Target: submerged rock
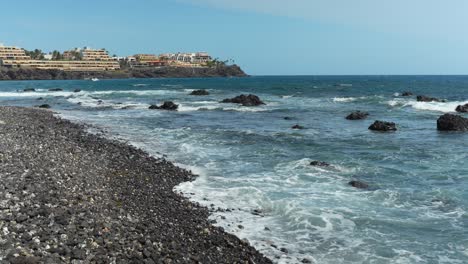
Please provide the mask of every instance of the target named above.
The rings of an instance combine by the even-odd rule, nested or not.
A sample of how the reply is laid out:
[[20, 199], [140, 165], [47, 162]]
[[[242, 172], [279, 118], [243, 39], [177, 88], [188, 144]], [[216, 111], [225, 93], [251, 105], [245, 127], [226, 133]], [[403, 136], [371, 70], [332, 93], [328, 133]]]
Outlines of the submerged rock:
[[241, 94], [242, 95], [229, 99], [225, 99], [220, 102], [223, 103], [234, 103], [241, 104], [244, 106], [255, 106], [262, 105], [266, 104], [262, 101], [260, 99], [258, 96], [251, 94], [247, 95]]
[[291, 127], [293, 129], [304, 129], [304, 127], [300, 125], [297, 124]]
[[76, 93], [81, 92], [81, 89], [76, 89], [72, 92]]
[[351, 181], [348, 184], [356, 188], [362, 189], [366, 189], [370, 186], [367, 183], [355, 180]]
[[406, 91], [402, 93], [401, 96], [411, 96], [414, 94], [412, 92]]
[[47, 109], [51, 107], [49, 104], [43, 104], [36, 107], [42, 108], [46, 108]]
[[63, 91], [63, 89], [59, 88], [52, 88], [48, 89], [48, 91]]
[[309, 164], [312, 166], [325, 167], [329, 167], [330, 165], [329, 163], [321, 161], [313, 161]]
[[440, 116], [438, 120], [437, 121], [437, 129], [443, 131], [468, 131], [468, 119], [458, 115], [449, 114], [445, 114], [441, 116]]
[[290, 117], [287, 116], [282, 119], [286, 120], [293, 120], [293, 118], [291, 117]]
[[171, 101], [165, 101], [161, 106], [153, 105], [150, 106], [149, 109], [156, 109], [165, 110], [176, 111], [178, 109], [178, 105], [174, 103]]
[[203, 89], [199, 90], [195, 90], [190, 93], [190, 95], [196, 95], [198, 96], [209, 95], [209, 92]]
[[458, 112], [466, 112], [464, 113], [468, 112], [468, 103], [464, 105], [458, 105], [455, 110]]
[[367, 129], [377, 131], [397, 131], [396, 124], [392, 122], [381, 121], [377, 120]]
[[22, 91], [26, 92], [33, 92], [36, 90], [33, 88], [27, 88]]
[[445, 100], [440, 99], [432, 97], [430, 97], [422, 95], [418, 95], [417, 97], [417, 101], [422, 102], [445, 102]]
[[359, 120], [367, 118], [368, 115], [369, 117], [369, 113], [367, 112], [366, 112], [357, 111], [353, 112], [347, 116], [346, 115], [346, 119], [351, 120]]

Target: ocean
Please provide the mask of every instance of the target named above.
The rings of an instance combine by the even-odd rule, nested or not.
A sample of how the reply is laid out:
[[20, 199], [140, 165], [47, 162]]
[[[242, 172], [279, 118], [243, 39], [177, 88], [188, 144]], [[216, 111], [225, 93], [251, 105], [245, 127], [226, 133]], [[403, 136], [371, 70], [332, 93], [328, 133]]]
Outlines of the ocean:
[[[316, 263], [468, 263], [468, 133], [452, 133], [436, 131], [436, 119], [444, 113], [454, 112], [457, 105], [468, 103], [468, 76], [260, 76], [247, 78], [139, 79], [88, 81], [0, 81], [0, 105], [32, 106], [47, 103], [62, 117], [78, 122], [85, 122], [106, 131], [106, 136], [126, 141], [158, 157], [163, 157], [199, 175], [196, 181], [180, 184], [175, 191], [214, 210], [209, 218], [227, 231], [245, 239], [276, 263], [300, 263], [304, 258]], [[222, 99], [250, 93], [257, 95], [267, 104], [256, 107], [219, 103]], [[396, 122], [398, 131], [389, 133], [374, 132], [367, 129], [375, 120]], [[165, 101], [173, 101], [180, 106], [178, 111], [148, 110], [149, 104], [160, 104]], [[417, 102], [415, 96], [401, 97], [403, 91], [444, 99], [448, 102]], [[345, 116], [356, 110], [370, 112], [366, 120], [346, 121]], [[348, 184], [352, 179], [369, 183], [369, 189], [357, 189]], [[188, 94], [195, 89], [206, 89], [211, 95], [195, 96]], [[331, 163], [330, 167], [311, 166], [310, 162], [316, 160]], [[290, 129], [297, 124], [304, 126], [301, 130]], [[51, 92], [49, 88], [60, 88], [64, 91]], [[33, 92], [23, 92], [28, 88], [35, 88]]]

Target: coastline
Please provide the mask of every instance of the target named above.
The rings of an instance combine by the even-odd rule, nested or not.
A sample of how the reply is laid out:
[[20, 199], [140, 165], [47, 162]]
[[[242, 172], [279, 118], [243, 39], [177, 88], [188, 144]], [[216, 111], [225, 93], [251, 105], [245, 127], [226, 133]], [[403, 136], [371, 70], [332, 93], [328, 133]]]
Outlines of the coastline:
[[244, 263], [271, 263], [271, 261], [245, 242], [217, 227], [212, 226], [208, 220], [208, 209], [192, 202], [173, 191], [174, 187], [183, 182], [193, 180], [195, 175], [174, 165], [166, 160], [152, 157], [144, 151], [120, 142], [103, 138], [85, 131], [85, 126], [58, 118], [51, 111], [38, 109], [17, 107], [0, 107], [0, 144], [1, 176], [0, 193], [2, 197], [0, 208], [0, 260], [12, 262], [21, 261], [56, 263], [75, 261], [79, 263], [85, 261], [101, 263], [116, 261], [120, 263]]
[[127, 69], [116, 71], [86, 72], [79, 72], [55, 70], [45, 70], [21, 68], [17, 69], [9, 69], [0, 67], [0, 81], [5, 80], [82, 80], [86, 78], [113, 79], [146, 78], [185, 78], [208, 77], [246, 77], [248, 76], [238, 65], [229, 65], [225, 66], [221, 66], [200, 68], [169, 67], [153, 68]]

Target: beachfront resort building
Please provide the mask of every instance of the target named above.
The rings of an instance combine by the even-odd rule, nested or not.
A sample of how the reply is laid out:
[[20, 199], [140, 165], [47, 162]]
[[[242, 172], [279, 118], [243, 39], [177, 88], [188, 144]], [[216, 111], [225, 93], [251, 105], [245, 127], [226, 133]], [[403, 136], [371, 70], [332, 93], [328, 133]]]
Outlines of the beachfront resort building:
[[138, 68], [155, 67], [159, 67], [166, 66], [167, 62], [160, 59], [158, 55], [152, 54], [135, 54], [135, 55], [130, 57], [132, 57], [136, 59], [134, 61], [128, 60], [128, 65], [132, 68]]
[[111, 71], [120, 69], [120, 65], [118, 62], [111, 59], [106, 50], [95, 50], [87, 48], [80, 50], [77, 49], [64, 52], [64, 60], [34, 60], [29, 56], [28, 56], [23, 48], [0, 46], [0, 66], [11, 68], [23, 68], [46, 69], [55, 69], [67, 71]]
[[161, 54], [160, 57], [166, 58], [170, 61], [178, 62], [183, 63], [199, 64], [203, 64], [207, 62], [212, 60], [211, 56], [206, 52], [197, 52], [193, 53], [171, 53]]

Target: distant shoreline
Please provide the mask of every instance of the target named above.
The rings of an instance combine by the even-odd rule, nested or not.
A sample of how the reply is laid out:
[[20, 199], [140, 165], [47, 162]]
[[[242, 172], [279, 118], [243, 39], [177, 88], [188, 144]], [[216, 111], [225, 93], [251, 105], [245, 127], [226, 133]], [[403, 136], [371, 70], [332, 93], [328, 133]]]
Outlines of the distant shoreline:
[[212, 77], [245, 77], [249, 76], [237, 65], [227, 65], [229, 66], [205, 67], [167, 67], [151, 68], [127, 69], [116, 71], [88, 72], [82, 72], [55, 70], [48, 70], [24, 68], [16, 69], [0, 68], [0, 81], [17, 80], [81, 80], [90, 78], [107, 79], [118, 79], [141, 78], [192, 78], [203, 77], [207, 78]]

